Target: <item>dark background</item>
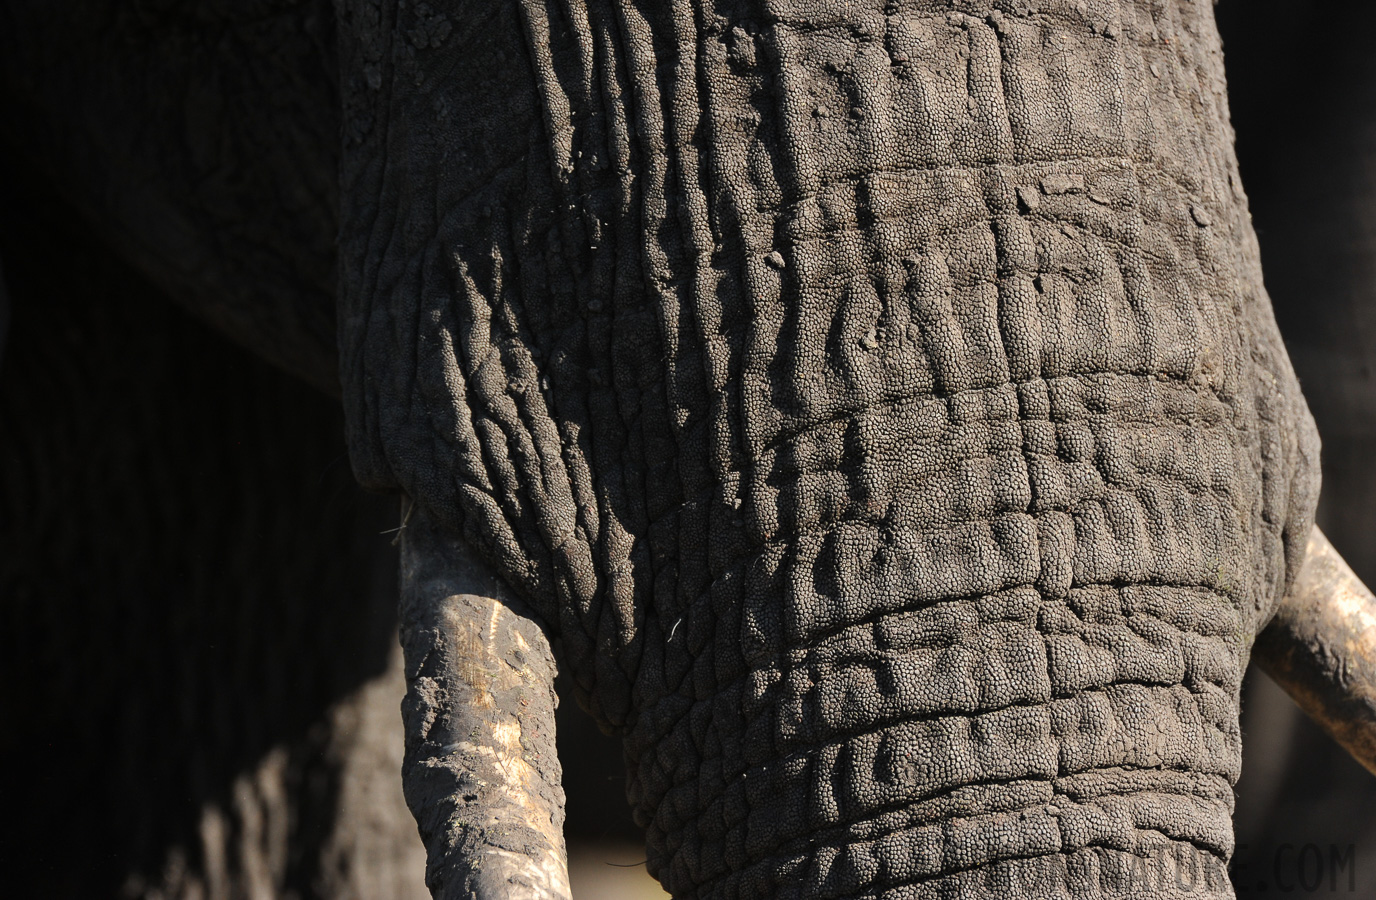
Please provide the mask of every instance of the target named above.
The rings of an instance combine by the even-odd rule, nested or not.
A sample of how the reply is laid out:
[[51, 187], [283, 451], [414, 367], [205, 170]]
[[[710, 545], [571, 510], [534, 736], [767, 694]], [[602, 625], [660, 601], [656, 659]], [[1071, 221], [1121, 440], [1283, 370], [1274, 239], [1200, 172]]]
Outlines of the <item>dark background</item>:
[[[1318, 524], [1362, 579], [1376, 585], [1376, 276], [1376, 4], [1366, 2], [1315, 3], [1304, 0], [1221, 0], [1215, 8], [1223, 37], [1240, 166], [1262, 252], [1263, 269], [1278, 321], [1323, 441], [1323, 487]], [[1358, 896], [1376, 897], [1376, 780], [1317, 729], [1262, 675], [1252, 671], [1243, 701], [1244, 765], [1235, 817], [1238, 846], [1234, 867], [1239, 898], [1266, 897], [1314, 882], [1313, 853], [1303, 880], [1295, 869], [1304, 845], [1318, 845], [1328, 866], [1330, 846], [1355, 848], [1355, 861], [1336, 879], [1339, 890], [1346, 890], [1348, 872], [1355, 870]], [[1328, 871], [1316, 893], [1329, 893]]]

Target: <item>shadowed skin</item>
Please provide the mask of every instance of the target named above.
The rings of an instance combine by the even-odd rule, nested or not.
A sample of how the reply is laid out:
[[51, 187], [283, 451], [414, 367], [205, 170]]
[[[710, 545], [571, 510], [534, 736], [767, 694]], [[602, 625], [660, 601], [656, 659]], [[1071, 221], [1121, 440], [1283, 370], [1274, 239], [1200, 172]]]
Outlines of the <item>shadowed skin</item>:
[[[1251, 645], [1303, 561], [1318, 486], [1317, 439], [1273, 322], [1232, 150], [1219, 45], [1209, 4], [1186, 2], [567, 2], [383, 3], [336, 3], [341, 130], [338, 336], [352, 463], [366, 485], [403, 491], [442, 528], [464, 537], [557, 638], [583, 703], [626, 739], [631, 799], [647, 832], [650, 870], [678, 897], [1100, 896], [1122, 888], [1142, 859], [1194, 854], [1219, 872], [1232, 850], [1230, 813], [1239, 764], [1238, 687]], [[151, 180], [138, 188], [194, 207], [207, 179]], [[299, 9], [268, 3], [231, 32], [262, 37]], [[311, 295], [320, 282], [262, 264], [266, 279]], [[294, 206], [304, 223], [328, 219], [329, 202]], [[266, 226], [243, 243], [275, 249], [281, 234]], [[291, 330], [284, 301], [263, 328]], [[1189, 895], [1231, 896], [1225, 878]], [[195, 282], [174, 265], [168, 283]]]
[[[397, 780], [403, 752], [397, 708], [405, 680], [396, 633], [396, 559], [383, 530], [396, 523], [395, 501], [360, 494], [347, 468], [338, 405], [191, 320], [87, 231], [29, 168], [0, 153], [0, 194], [0, 250], [14, 323], [0, 368], [0, 697], [0, 794], [10, 822], [3, 848], [5, 896], [227, 900], [238, 897], [421, 900], [425, 857]], [[80, 850], [58, 836], [72, 833], [74, 810], [85, 834], [100, 834], [99, 850]]]

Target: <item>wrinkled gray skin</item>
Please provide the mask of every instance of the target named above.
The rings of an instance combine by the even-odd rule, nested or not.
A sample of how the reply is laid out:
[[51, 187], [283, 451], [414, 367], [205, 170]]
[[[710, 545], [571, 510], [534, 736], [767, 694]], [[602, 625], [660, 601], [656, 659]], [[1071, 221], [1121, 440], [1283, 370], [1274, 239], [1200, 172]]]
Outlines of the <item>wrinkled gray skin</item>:
[[[67, 188], [154, 277], [234, 333], [320, 384], [330, 381], [315, 335], [336, 327], [352, 464], [365, 485], [402, 491], [443, 528], [461, 535], [543, 620], [590, 711], [625, 736], [632, 802], [647, 830], [649, 869], [678, 897], [1100, 896], [1146, 852], [1221, 862], [1232, 852], [1232, 787], [1239, 773], [1238, 689], [1250, 647], [1300, 561], [1318, 492], [1317, 439], [1273, 322], [1235, 161], [1212, 5], [1198, 2], [598, 2], [263, 3], [251, 10], [172, 12], [150, 3], [103, 15], [74, 0], [83, 29], [122, 36], [94, 59], [52, 61], [5, 38], [7, 81], [34, 129], [34, 150], [72, 168]], [[4, 32], [66, 40], [42, 4], [13, 3]], [[140, 147], [168, 147], [158, 128], [191, 136], [173, 165]], [[338, 284], [321, 231], [338, 220]], [[52, 114], [54, 97], [91, 97], [69, 117]], [[1218, 877], [1186, 895], [1232, 896]], [[121, 94], [118, 82], [179, 87]], [[337, 327], [319, 308], [337, 292]], [[317, 182], [337, 165], [339, 193]], [[1151, 895], [1187, 893], [1167, 879]]]

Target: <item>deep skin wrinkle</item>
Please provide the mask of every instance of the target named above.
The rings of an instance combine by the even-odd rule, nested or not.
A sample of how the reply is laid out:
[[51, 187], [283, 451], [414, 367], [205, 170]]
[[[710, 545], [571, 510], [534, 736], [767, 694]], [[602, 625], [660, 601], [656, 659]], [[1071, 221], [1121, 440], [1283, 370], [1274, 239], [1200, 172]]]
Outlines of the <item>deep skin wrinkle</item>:
[[1232, 789], [1239, 772], [1238, 691], [1254, 633], [1268, 618], [1302, 558], [1317, 492], [1317, 439], [1272, 319], [1232, 149], [1219, 44], [1207, 3], [535, 3], [454, 9], [341, 4], [345, 134], [340, 332], [352, 458], [364, 482], [401, 489], [480, 551], [558, 634], [580, 696], [604, 725], [625, 733], [633, 802], [648, 831], [650, 869], [678, 896], [975, 896], [988, 889], [1094, 896], [1148, 853], [1193, 852], [1221, 869], [1232, 850]]

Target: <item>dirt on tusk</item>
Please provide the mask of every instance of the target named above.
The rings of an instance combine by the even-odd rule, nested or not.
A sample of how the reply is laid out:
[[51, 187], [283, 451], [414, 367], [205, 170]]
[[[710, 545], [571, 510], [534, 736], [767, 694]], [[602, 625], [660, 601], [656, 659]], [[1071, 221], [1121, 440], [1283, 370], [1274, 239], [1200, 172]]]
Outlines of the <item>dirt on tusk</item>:
[[436, 898], [570, 900], [570, 890], [563, 832], [564, 798], [554, 736], [554, 659], [545, 633], [508, 589], [456, 538], [434, 524], [419, 508], [409, 511], [401, 534], [402, 578], [400, 628], [408, 691], [403, 705], [406, 739], [402, 789], [428, 850], [426, 882]]
[[1376, 775], [1376, 597], [1350, 568], [1316, 526], [1310, 537], [1304, 566], [1270, 624], [1259, 635], [1252, 652], [1261, 668], [1314, 720], [1368, 770]]

